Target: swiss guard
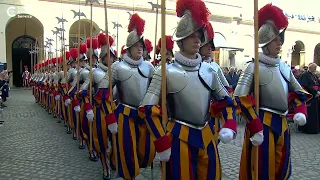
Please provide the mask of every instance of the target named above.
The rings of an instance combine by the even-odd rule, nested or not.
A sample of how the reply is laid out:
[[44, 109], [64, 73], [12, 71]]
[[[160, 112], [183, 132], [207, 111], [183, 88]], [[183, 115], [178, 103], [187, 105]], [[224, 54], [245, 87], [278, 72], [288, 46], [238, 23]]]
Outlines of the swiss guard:
[[[99, 47], [98, 39], [96, 38], [92, 38], [92, 47], [91, 49], [90, 43], [90, 38], [87, 38], [86, 43], [88, 48], [87, 55], [87, 59], [81, 59], [79, 64], [80, 64], [81, 69], [79, 77], [79, 80], [80, 90], [78, 94], [80, 101], [80, 105], [81, 109], [80, 114], [81, 132], [80, 134], [82, 138], [85, 142], [87, 146], [89, 154], [89, 159], [92, 161], [98, 161], [98, 159], [97, 155], [95, 151], [90, 149], [90, 143], [89, 126], [89, 122], [87, 118], [86, 113], [84, 109], [86, 103], [90, 103], [89, 97], [86, 90], [85, 91], [81, 91], [84, 87], [81, 86], [87, 86], [90, 80], [89, 76], [90, 72], [90, 58], [92, 58], [92, 64], [97, 64], [99, 58], [98, 45]], [[91, 57], [91, 50], [93, 52]], [[92, 68], [93, 70], [96, 68]]]
[[[252, 95], [254, 92], [252, 91], [254, 83], [254, 62], [250, 62], [240, 78], [234, 93], [236, 99], [241, 108], [244, 117], [246, 118], [247, 122], [241, 160], [239, 179], [244, 180], [253, 179], [268, 180], [270, 179], [285, 180], [289, 179], [291, 174], [290, 141], [290, 135], [286, 118], [289, 106], [293, 106], [294, 110], [293, 117], [294, 122], [300, 125], [305, 125], [307, 115], [306, 102], [310, 99], [311, 95], [304, 91], [294, 76], [289, 65], [281, 60], [279, 55], [281, 47], [284, 42], [284, 34], [288, 25], [288, 21], [282, 10], [272, 4], [268, 4], [261, 8], [258, 13], [259, 21], [259, 29], [258, 33], [259, 39], [259, 47], [263, 49], [259, 56], [259, 84], [259, 114], [256, 113], [255, 102]], [[254, 177], [253, 166], [257, 160], [259, 177]], [[258, 155], [254, 154], [253, 147], [258, 145]]]
[[138, 108], [147, 91], [149, 85], [154, 71], [152, 64], [144, 59], [143, 56], [144, 51], [147, 51], [143, 34], [145, 25], [145, 21], [137, 14], [133, 14], [130, 20], [128, 27], [129, 36], [127, 36], [126, 45], [124, 48], [126, 52], [123, 56], [123, 61], [113, 64], [112, 68], [113, 70], [112, 82], [116, 87], [119, 94], [118, 99], [117, 99], [119, 103], [115, 111], [119, 127], [116, 135], [118, 171], [119, 176], [124, 179], [133, 179], [140, 174], [140, 168], [145, 168], [150, 166], [155, 156], [155, 148], [153, 142], [154, 140], [147, 130], [147, 126], [143, 119], [138, 116]]
[[22, 75], [23, 81], [23, 87], [29, 87], [29, 81], [31, 77], [31, 74], [28, 70], [28, 66], [25, 65], [24, 68], [25, 70]]
[[202, 63], [202, 58], [199, 53], [200, 45], [204, 40], [204, 29], [210, 13], [203, 1], [199, 0], [178, 0], [176, 10], [177, 16], [181, 18], [172, 39], [176, 42], [180, 50], [174, 54], [175, 59], [174, 63], [167, 65], [167, 83], [168, 123], [161, 121], [161, 108], [159, 105], [161, 94], [161, 68], [158, 69], [152, 79], [151, 83], [139, 109], [147, 124], [148, 129], [155, 141], [154, 142], [160, 161], [167, 162], [162, 164], [162, 178], [169, 180], [184, 179], [182, 180], [195, 179], [211, 179], [220, 180], [222, 175], [218, 151], [215, 144], [214, 131], [214, 124], [209, 113], [210, 101], [213, 98], [220, 103], [220, 109], [216, 110], [222, 112], [222, 117], [225, 121], [224, 126], [219, 133], [219, 138], [224, 144], [234, 139], [236, 135], [235, 104], [212, 67], [207, 63]]
[[[109, 83], [107, 53], [110, 53], [110, 61], [112, 62], [117, 59], [116, 55], [112, 47], [114, 40], [111, 36], [108, 36], [110, 47], [110, 52], [106, 52], [107, 40], [106, 42], [107, 36], [103, 33], [98, 34], [98, 41], [101, 47], [100, 58], [101, 58], [100, 62], [93, 72], [92, 77], [92, 85], [96, 94], [93, 97], [93, 105], [88, 102], [84, 103], [84, 111], [86, 114], [86, 119], [92, 123], [93, 146], [95, 151], [97, 152], [103, 167], [103, 179], [109, 179], [111, 178], [109, 162], [108, 158], [110, 154], [109, 135], [117, 133], [117, 126], [115, 114], [113, 112], [114, 107], [113, 102], [110, 101], [110, 96], [108, 87]], [[81, 94], [89, 96], [92, 94], [89, 94], [90, 78], [88, 77], [81, 87]]]
[[[229, 84], [224, 75], [222, 70], [219, 65], [212, 60], [212, 53], [215, 49], [214, 40], [214, 31], [212, 26], [210, 22], [208, 22], [205, 27], [204, 37], [205, 39], [201, 44], [199, 54], [202, 56], [203, 62], [209, 63], [213, 69], [214, 69], [223, 85], [228, 90], [229, 94], [232, 90], [229, 86]], [[223, 126], [224, 122], [222, 118], [221, 117], [221, 113], [216, 111], [211, 111], [213, 119], [215, 122], [215, 132], [216, 146], [219, 142], [218, 137], [218, 133], [221, 127]], [[217, 107], [219, 103], [220, 102], [214, 101], [213, 100], [211, 105], [214, 110], [216, 105]]]

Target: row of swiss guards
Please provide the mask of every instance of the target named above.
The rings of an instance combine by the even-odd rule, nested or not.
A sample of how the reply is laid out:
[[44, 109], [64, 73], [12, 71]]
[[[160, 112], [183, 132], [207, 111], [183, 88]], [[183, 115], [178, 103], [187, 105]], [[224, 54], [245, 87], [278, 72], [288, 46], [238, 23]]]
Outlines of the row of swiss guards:
[[[80, 44], [80, 53], [74, 47], [67, 55], [67, 72], [63, 71], [63, 58], [54, 58], [36, 66], [36, 72], [32, 77], [33, 91], [36, 101], [56, 117], [64, 121], [68, 133], [73, 134], [73, 138], [79, 141], [79, 149], [88, 149], [89, 159], [93, 161], [100, 159], [103, 169], [103, 179], [111, 179], [111, 170], [115, 170], [117, 175], [124, 179], [134, 179], [139, 175], [140, 169], [151, 166], [155, 157], [161, 159], [162, 179], [209, 179], [222, 179], [222, 170], [217, 146], [219, 142], [228, 143], [237, 136], [236, 113], [240, 112], [247, 121], [239, 174], [240, 180], [254, 179], [253, 162], [258, 162], [259, 179], [289, 179], [291, 174], [290, 145], [290, 134], [286, 119], [289, 107], [295, 109], [291, 115], [294, 121], [300, 125], [305, 125], [307, 115], [306, 104], [312, 96], [303, 90], [293, 75], [289, 66], [280, 59], [279, 52], [284, 41], [284, 34], [289, 22], [280, 8], [269, 4], [259, 10], [259, 44], [263, 51], [259, 54], [260, 80], [260, 100], [259, 114], [255, 108], [255, 103], [253, 98], [254, 62], [249, 63], [234, 92], [230, 89], [219, 65], [212, 61], [212, 52], [215, 48], [213, 41], [214, 31], [208, 20], [210, 13], [202, 0], [177, 0], [176, 15], [180, 18], [174, 36], [166, 36], [166, 69], [168, 122], [162, 122], [161, 103], [161, 66], [158, 61], [149, 62], [150, 54], [153, 49], [150, 41], [144, 39], [144, 31], [145, 21], [136, 13], [130, 19], [126, 44], [121, 49], [121, 60], [117, 60], [117, 52], [112, 48], [113, 38], [102, 33], [97, 38], [87, 39], [87, 44]], [[109, 77], [107, 56], [111, 55], [111, 77]], [[160, 57], [161, 39], [155, 49]], [[174, 41], [180, 50], [173, 53]], [[258, 156], [254, 155], [253, 146], [258, 147]], [[107, 40], [109, 40], [110, 52], [106, 52]], [[95, 67], [90, 69], [90, 57]], [[111, 80], [112, 94], [109, 86]], [[90, 94], [90, 84], [93, 89]], [[92, 79], [89, 78], [92, 70]]]

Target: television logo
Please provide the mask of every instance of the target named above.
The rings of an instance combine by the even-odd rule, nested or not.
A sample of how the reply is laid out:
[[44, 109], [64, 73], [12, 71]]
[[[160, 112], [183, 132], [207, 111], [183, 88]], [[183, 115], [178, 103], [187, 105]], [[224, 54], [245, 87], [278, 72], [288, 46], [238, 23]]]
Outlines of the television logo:
[[14, 17], [19, 14], [23, 14], [29, 11], [27, 10], [32, 6], [28, 5], [26, 5], [22, 7], [12, 6], [7, 9], [7, 15], [10, 17]]

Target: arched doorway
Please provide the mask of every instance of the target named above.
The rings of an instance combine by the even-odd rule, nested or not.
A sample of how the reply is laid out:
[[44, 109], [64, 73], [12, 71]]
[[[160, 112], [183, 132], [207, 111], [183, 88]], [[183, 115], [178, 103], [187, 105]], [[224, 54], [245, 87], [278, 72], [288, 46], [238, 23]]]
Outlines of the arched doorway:
[[43, 43], [43, 25], [38, 19], [31, 15], [23, 14], [19, 14], [12, 18], [7, 22], [5, 34], [6, 36], [6, 56], [8, 71], [11, 72], [10, 81], [10, 86], [14, 86], [18, 87], [22, 86], [22, 79], [21, 75], [24, 70], [23, 66], [27, 65], [30, 72], [32, 72], [32, 67], [33, 69], [34, 64], [38, 63], [41, 57], [38, 57], [37, 53], [33, 53], [32, 58], [30, 52], [32, 46], [32, 51], [36, 47], [34, 46], [41, 47]]
[[[70, 48], [75, 47], [77, 47], [78, 39], [78, 22], [79, 20], [76, 20], [71, 26], [69, 32], [69, 44]], [[86, 19], [80, 19], [80, 32], [81, 43], [85, 43], [86, 42], [86, 38], [90, 36], [90, 20]], [[94, 22], [93, 21], [93, 26], [92, 31], [93, 36], [97, 36], [101, 31], [98, 25]]]
[[303, 42], [301, 41], [296, 41], [294, 46], [292, 46], [292, 51], [291, 66], [295, 66], [299, 65], [301, 66], [305, 66], [305, 46]]
[[314, 62], [320, 66], [320, 43], [318, 43], [315, 48], [314, 51]]
[[37, 54], [33, 55], [33, 57], [32, 58], [30, 52], [36, 44], [36, 40], [32, 36], [24, 35], [23, 35], [14, 40], [12, 44], [12, 63], [13, 81], [13, 85], [17, 87], [21, 87], [22, 83], [22, 80], [21, 75], [24, 70], [23, 66], [28, 66], [29, 71], [31, 72], [31, 68], [37, 63], [33, 60], [37, 58]]

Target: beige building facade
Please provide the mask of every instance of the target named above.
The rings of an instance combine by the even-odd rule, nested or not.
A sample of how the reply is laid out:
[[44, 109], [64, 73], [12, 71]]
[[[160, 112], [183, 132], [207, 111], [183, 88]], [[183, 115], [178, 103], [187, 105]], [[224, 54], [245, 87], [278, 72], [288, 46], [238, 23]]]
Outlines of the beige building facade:
[[[0, 14], [2, 18], [0, 20], [0, 63], [7, 63], [7, 69], [13, 72], [10, 83], [11, 86], [18, 86], [21, 79], [22, 67], [27, 64], [30, 70], [34, 64], [50, 57], [60, 56], [60, 51], [62, 44], [60, 34], [53, 33], [63, 27], [58, 23], [58, 18], [63, 18], [68, 21], [63, 24], [65, 44], [70, 48], [77, 45], [78, 19], [74, 12], [83, 12], [85, 16], [81, 16], [80, 23], [80, 37], [90, 37], [90, 5], [86, 5], [84, 0], [79, 1], [73, 0], [54, 0], [0, 0]], [[226, 1], [218, 0], [206, 1], [206, 4], [212, 15], [210, 19], [215, 32], [215, 44], [218, 48], [214, 53], [214, 59], [222, 66], [234, 66], [240, 69], [254, 56], [254, 49], [253, 6], [251, 1], [247, 0], [242, 0], [238, 1], [232, 0], [226, 5]], [[146, 25], [144, 35], [148, 39], [154, 44], [160, 38], [161, 30], [160, 10], [159, 8], [158, 24], [156, 29], [156, 0], [129, 0], [125, 1], [111, 0], [107, 1], [108, 24], [109, 34], [115, 38], [114, 48], [119, 52], [122, 45], [124, 45], [128, 34], [127, 30], [130, 14], [137, 13], [146, 20]], [[287, 30], [284, 43], [281, 54], [282, 59], [293, 66], [303, 66], [313, 62], [320, 64], [320, 23], [295, 20], [289, 20], [289, 26]], [[105, 19], [104, 14], [103, 1], [99, 4], [94, 4], [93, 9], [93, 36], [105, 29]], [[166, 31], [166, 35], [172, 35], [177, 24], [178, 19], [175, 14], [175, 0], [167, 0]], [[269, 1], [264, 0], [259, 1], [261, 7]], [[40, 48], [36, 52], [34, 45]], [[48, 47], [44, 47], [46, 43]]]

